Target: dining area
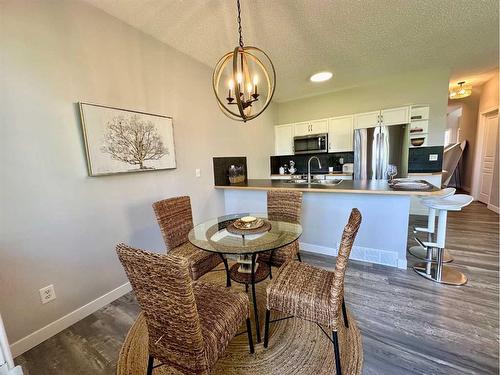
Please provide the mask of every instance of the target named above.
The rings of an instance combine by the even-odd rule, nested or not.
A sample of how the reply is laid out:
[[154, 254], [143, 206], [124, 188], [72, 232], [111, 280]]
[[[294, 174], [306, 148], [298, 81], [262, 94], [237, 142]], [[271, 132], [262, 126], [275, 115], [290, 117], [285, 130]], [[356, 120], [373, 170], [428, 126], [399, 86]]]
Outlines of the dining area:
[[151, 204], [166, 246], [166, 252], [155, 253], [121, 244], [117, 245], [116, 252], [129, 280], [142, 312], [130, 330], [123, 345], [118, 364], [117, 374], [144, 374], [271, 373], [282, 374], [301, 373], [305, 367], [316, 373], [361, 374], [363, 359], [361, 334], [344, 300], [344, 279], [350, 253], [362, 219], [359, 211], [354, 207], [346, 219], [333, 272], [304, 262], [299, 251], [299, 239], [302, 234], [301, 218], [303, 193], [291, 190], [269, 190], [267, 194], [267, 212], [240, 212], [208, 219], [194, 224], [190, 196], [168, 198]]

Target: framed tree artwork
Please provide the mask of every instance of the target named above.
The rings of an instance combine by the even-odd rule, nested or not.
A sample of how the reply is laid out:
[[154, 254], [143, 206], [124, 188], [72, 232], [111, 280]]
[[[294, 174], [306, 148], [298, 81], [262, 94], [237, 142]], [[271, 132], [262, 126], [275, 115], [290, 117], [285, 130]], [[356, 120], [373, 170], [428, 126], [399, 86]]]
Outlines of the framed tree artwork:
[[171, 117], [112, 107], [80, 102], [79, 105], [87, 158], [89, 176], [96, 176], [120, 173], [139, 172], [176, 168], [175, 151], [173, 133], [173, 125]]

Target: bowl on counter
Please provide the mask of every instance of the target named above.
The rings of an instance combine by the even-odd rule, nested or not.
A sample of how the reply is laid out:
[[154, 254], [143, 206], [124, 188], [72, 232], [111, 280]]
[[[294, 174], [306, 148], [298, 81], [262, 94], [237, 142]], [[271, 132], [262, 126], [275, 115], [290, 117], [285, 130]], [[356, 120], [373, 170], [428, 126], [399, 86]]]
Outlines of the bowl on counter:
[[424, 137], [421, 137], [417, 138], [412, 138], [411, 140], [411, 144], [414, 146], [422, 146], [424, 144], [425, 140], [425, 138]]

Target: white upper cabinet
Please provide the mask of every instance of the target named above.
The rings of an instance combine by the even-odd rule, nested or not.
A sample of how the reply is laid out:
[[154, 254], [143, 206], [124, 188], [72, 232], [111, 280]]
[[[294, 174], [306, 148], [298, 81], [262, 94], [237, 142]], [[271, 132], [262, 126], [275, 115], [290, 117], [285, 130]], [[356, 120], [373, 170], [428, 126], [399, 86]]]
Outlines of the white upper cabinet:
[[365, 128], [374, 127], [379, 125], [380, 119], [380, 111], [373, 111], [371, 112], [359, 113], [354, 115], [354, 129]]
[[[367, 128], [379, 126], [387, 126], [405, 124], [410, 124], [410, 117], [417, 116], [419, 120], [427, 119], [429, 114], [429, 106], [405, 106], [343, 116], [326, 119], [315, 120], [283, 125], [277, 125], [275, 128], [275, 151], [276, 155], [290, 155], [294, 153], [294, 137], [328, 133], [328, 152], [348, 152], [353, 151], [353, 139], [354, 129]], [[424, 121], [420, 121], [422, 126], [421, 132], [427, 132], [427, 128], [424, 129]]]
[[299, 123], [294, 124], [294, 136], [304, 136], [317, 134], [328, 133], [328, 122], [327, 118], [322, 120], [317, 120]]
[[313, 133], [310, 132], [311, 126], [310, 122], [304, 122], [302, 123], [297, 123], [293, 125], [294, 127], [294, 136], [303, 136], [308, 135]]
[[275, 155], [293, 155], [294, 151], [293, 150], [294, 124], [287, 124], [285, 125], [281, 125], [275, 126]]
[[333, 118], [328, 119], [328, 152], [346, 152], [353, 151], [353, 131], [354, 115], [344, 116]]
[[311, 128], [311, 134], [320, 134], [327, 133], [328, 131], [328, 119], [324, 119], [322, 120], [315, 120], [310, 122]]
[[354, 114], [354, 129], [367, 128], [377, 126], [386, 126], [404, 124], [408, 124], [410, 121], [410, 106], [401, 107], [369, 112]]
[[388, 109], [381, 110], [381, 124], [387, 126], [393, 125], [408, 124], [410, 121], [410, 107], [406, 106], [407, 107], [403, 107]]

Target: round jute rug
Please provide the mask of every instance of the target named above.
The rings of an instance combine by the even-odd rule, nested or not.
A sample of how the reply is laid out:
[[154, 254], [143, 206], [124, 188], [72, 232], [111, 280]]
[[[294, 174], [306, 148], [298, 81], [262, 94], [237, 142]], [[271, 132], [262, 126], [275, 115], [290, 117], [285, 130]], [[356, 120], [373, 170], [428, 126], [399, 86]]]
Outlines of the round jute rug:
[[[263, 344], [257, 344], [255, 340], [254, 320], [252, 315], [252, 327], [254, 334], [255, 354], [250, 354], [248, 350], [248, 343], [246, 334], [242, 334], [234, 338], [229, 345], [225, 353], [218, 361], [211, 374], [223, 375], [264, 375], [275, 374], [280, 375], [335, 374], [334, 352], [332, 343], [316, 324], [298, 319], [287, 319], [270, 324], [270, 336], [268, 349], [264, 349]], [[141, 313], [131, 328], [124, 342], [119, 356], [117, 368], [117, 375], [146, 375], [148, 352], [148, 335], [144, 317]], [[339, 332], [339, 340], [341, 355], [342, 372], [349, 375], [361, 374], [363, 360], [361, 336], [354, 317], [348, 311], [349, 323], [349, 329], [342, 328]], [[257, 296], [262, 337], [265, 317], [265, 299], [266, 285], [271, 281], [267, 279], [257, 285]], [[213, 271], [202, 277], [202, 281], [225, 285], [225, 271]], [[167, 366], [161, 366], [154, 369], [153, 375], [182, 375], [181, 373]], [[233, 282], [232, 288], [244, 291], [244, 286]], [[271, 319], [279, 318], [279, 314], [272, 312]], [[247, 293], [251, 300], [251, 292]], [[241, 333], [246, 329], [242, 326]]]

